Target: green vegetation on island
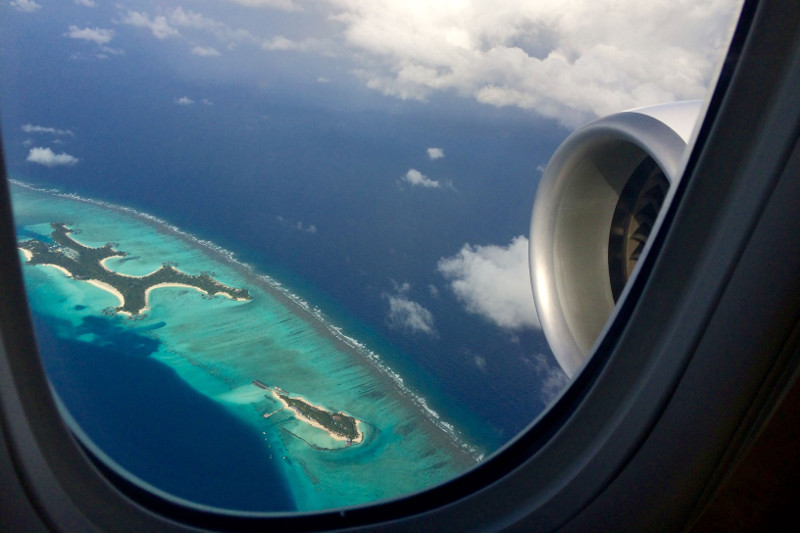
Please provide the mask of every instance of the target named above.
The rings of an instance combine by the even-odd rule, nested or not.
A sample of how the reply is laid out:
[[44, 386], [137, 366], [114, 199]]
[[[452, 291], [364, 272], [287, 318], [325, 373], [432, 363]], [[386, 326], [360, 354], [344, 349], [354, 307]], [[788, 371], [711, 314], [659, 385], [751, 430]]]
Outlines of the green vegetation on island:
[[303, 416], [318, 423], [328, 431], [336, 434], [351, 440], [356, 440], [359, 436], [356, 423], [356, 419], [340, 412], [333, 413], [317, 408], [302, 400], [279, 394], [279, 397], [283, 400], [293, 409], [294, 409]]
[[[273, 387], [271, 390], [276, 397], [287, 406], [301, 416], [319, 425], [327, 432], [338, 436], [348, 440], [348, 442], [360, 442], [363, 436], [358, 427], [358, 420], [341, 412], [331, 412], [310, 403], [300, 398], [291, 398], [285, 392]], [[254, 382], [258, 386], [264, 388], [262, 384]]]
[[159, 284], [178, 284], [195, 288], [212, 296], [220, 293], [237, 300], [248, 300], [252, 298], [246, 289], [229, 287], [212, 278], [208, 273], [189, 275], [174, 268], [173, 264], [167, 263], [157, 270], [145, 276], [132, 276], [116, 273], [104, 267], [102, 262], [112, 257], [125, 257], [127, 253], [116, 250], [113, 243], [109, 243], [99, 248], [91, 248], [77, 242], [68, 235], [74, 232], [63, 223], [51, 223], [53, 245], [37, 240], [20, 241], [19, 247], [31, 254], [27, 264], [48, 264], [57, 266], [67, 270], [75, 280], [94, 280], [108, 285], [122, 295], [124, 303], [114, 311], [129, 313], [133, 315], [141, 313], [147, 307], [147, 290]]

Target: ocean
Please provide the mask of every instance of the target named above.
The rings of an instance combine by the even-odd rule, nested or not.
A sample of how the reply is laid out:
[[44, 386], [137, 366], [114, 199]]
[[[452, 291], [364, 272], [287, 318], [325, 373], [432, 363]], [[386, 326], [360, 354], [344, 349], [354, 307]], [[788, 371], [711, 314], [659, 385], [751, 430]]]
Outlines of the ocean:
[[[24, 268], [43, 356], [55, 388], [80, 426], [122, 469], [174, 495], [209, 505], [251, 510], [306, 510], [351, 505], [415, 491], [458, 474], [497, 450], [535, 420], [553, 397], [552, 380], [559, 373], [542, 334], [536, 328], [505, 329], [468, 309], [436, 267], [440, 259], [455, 256], [466, 244], [507, 246], [516, 236], [526, 235], [540, 167], [568, 132], [553, 122], [513, 109], [499, 109], [440, 94], [424, 102], [395, 100], [358, 85], [327, 83], [298, 79], [303, 72], [287, 64], [274, 67], [293, 80], [213, 84], [190, 69], [130, 47], [121, 61], [62, 54], [63, 22], [54, 17], [49, 31], [26, 19], [6, 31], [3, 42], [14, 54], [2, 54], [3, 141], [9, 175], [21, 184], [12, 187], [18, 238], [47, 240], [50, 221], [71, 222], [79, 241], [96, 247], [112, 241], [130, 255], [108, 266], [138, 276], [172, 260], [188, 272], [214, 271], [220, 280], [259, 295], [250, 302], [202, 299], [195, 291], [162, 288], [153, 293], [153, 309], [143, 321], [103, 316], [102, 309], [118, 304], [112, 295], [43, 266]], [[262, 417], [279, 407], [251, 382], [256, 379], [370, 423], [364, 444], [330, 452], [317, 451], [302, 440], [304, 428], [286, 416]], [[391, 300], [400, 296], [430, 312], [430, 331], [411, 330], [390, 319]], [[50, 168], [25, 161], [31, 146], [44, 145], [75, 155], [78, 164]], [[402, 178], [412, 167], [442, 185], [437, 188], [414, 187]], [[24, 124], [55, 126], [72, 132], [56, 139], [23, 131]], [[446, 156], [433, 161], [425, 150], [439, 146]], [[189, 107], [175, 104], [182, 95], [196, 102]], [[117, 413], [112, 424], [94, 413]]]

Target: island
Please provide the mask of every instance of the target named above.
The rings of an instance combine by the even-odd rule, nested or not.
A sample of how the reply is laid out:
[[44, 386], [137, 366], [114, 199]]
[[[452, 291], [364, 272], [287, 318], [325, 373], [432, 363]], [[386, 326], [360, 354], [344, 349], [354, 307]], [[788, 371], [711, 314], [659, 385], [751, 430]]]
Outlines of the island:
[[209, 273], [190, 275], [176, 269], [174, 263], [165, 263], [158, 269], [144, 276], [133, 276], [115, 272], [107, 268], [104, 263], [109, 259], [115, 257], [124, 257], [128, 254], [115, 249], [116, 243], [108, 243], [99, 248], [92, 248], [79, 243], [69, 236], [74, 231], [67, 227], [66, 223], [55, 222], [50, 224], [53, 229], [51, 236], [53, 243], [49, 244], [35, 239], [23, 241], [18, 244], [30, 265], [47, 265], [55, 267], [76, 280], [84, 280], [117, 296], [121, 304], [112, 311], [135, 316], [147, 311], [149, 294], [152, 290], [162, 287], [184, 287], [196, 289], [209, 297], [222, 295], [235, 300], [243, 301], [252, 299], [247, 289], [233, 288], [216, 281]]
[[282, 404], [284, 408], [291, 410], [296, 418], [300, 421], [327, 432], [330, 437], [334, 439], [346, 441], [348, 445], [362, 443], [364, 436], [363, 432], [359, 429], [360, 420], [341, 412], [332, 412], [310, 402], [299, 396], [291, 397], [289, 393], [277, 387], [271, 387], [258, 380], [254, 380], [252, 384], [271, 392], [272, 396]]

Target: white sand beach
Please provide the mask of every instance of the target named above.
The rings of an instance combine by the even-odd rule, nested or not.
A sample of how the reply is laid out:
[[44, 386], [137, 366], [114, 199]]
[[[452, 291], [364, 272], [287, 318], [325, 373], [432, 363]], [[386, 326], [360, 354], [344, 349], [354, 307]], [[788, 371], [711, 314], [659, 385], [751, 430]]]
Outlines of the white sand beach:
[[[324, 431], [333, 439], [341, 441], [348, 441], [347, 437], [331, 431], [319, 423], [306, 417], [292, 407], [284, 400], [279, 396], [279, 392], [272, 387], [270, 391], [275, 399], [279, 401], [286, 409], [290, 409], [297, 419], [311, 426]], [[362, 443], [364, 435], [360, 428], [361, 421], [355, 418], [357, 437], [351, 441], [354, 444]], [[324, 407], [314, 404], [299, 396], [295, 396], [294, 398], [322, 411], [327, 411]]]

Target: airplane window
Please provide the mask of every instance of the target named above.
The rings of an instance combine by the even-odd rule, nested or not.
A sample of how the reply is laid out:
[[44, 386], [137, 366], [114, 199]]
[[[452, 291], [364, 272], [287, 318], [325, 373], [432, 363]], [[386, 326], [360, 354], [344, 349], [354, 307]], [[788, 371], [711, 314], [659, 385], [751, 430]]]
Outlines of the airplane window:
[[[426, 2], [265, 0], [169, 2], [12, 0], [1, 6], [0, 99], [3, 144], [21, 264], [39, 351], [62, 414], [79, 440], [113, 474], [173, 501], [238, 511], [287, 512], [341, 508], [405, 496], [452, 479], [491, 457], [543, 413], [577, 375], [624, 290], [680, 171], [686, 149], [731, 37], [739, 0], [644, 5], [640, 2]], [[582, 128], [589, 121], [637, 108]]]

